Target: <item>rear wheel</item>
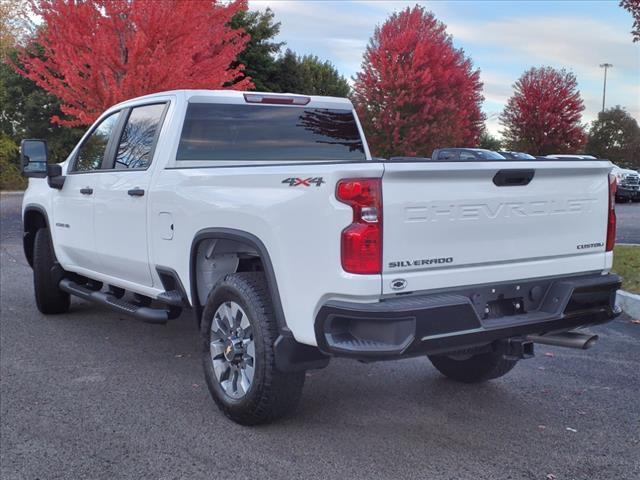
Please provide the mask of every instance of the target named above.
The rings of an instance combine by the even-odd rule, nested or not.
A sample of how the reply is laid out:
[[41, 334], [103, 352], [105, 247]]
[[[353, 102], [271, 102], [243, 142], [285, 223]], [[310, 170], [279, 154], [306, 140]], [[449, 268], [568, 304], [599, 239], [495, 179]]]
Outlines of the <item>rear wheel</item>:
[[442, 355], [428, 357], [436, 369], [446, 377], [456, 381], [467, 383], [477, 383], [486, 381], [504, 376], [516, 366], [518, 360], [513, 360], [505, 359], [500, 352], [491, 351], [472, 355], [452, 355], [448, 356]]
[[70, 304], [70, 295], [59, 289], [58, 285], [63, 276], [64, 272], [58, 263], [53, 249], [49, 230], [45, 228], [41, 228], [36, 233], [34, 242], [33, 263], [33, 272], [35, 296], [37, 308], [44, 314], [57, 314], [67, 312]]
[[278, 330], [266, 282], [262, 273], [232, 273], [218, 283], [209, 296], [203, 314], [201, 331], [203, 336], [203, 363], [206, 381], [213, 399], [226, 416], [238, 423], [245, 425], [267, 423], [284, 416], [294, 410], [300, 400], [306, 372], [282, 373], [276, 369], [273, 346], [278, 334]]

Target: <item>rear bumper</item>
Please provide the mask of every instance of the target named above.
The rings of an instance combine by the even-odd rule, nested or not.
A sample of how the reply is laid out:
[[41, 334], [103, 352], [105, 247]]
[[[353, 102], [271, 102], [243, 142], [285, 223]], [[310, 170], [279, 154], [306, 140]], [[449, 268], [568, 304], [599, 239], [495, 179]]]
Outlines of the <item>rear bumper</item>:
[[571, 330], [578, 327], [603, 323], [612, 320], [620, 313], [615, 306], [615, 295], [621, 281], [617, 275], [590, 274], [584, 276], [552, 278], [476, 286], [425, 295], [409, 295], [397, 296], [374, 303], [329, 302], [322, 306], [315, 319], [316, 338], [321, 351], [330, 355], [370, 360], [380, 360], [428, 354], [438, 354], [463, 350], [489, 344], [495, 341], [526, 335]]

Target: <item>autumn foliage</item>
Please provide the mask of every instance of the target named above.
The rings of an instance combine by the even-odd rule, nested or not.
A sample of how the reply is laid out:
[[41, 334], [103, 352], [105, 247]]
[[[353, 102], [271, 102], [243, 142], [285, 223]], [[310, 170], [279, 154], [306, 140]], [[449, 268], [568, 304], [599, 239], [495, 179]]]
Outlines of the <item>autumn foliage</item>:
[[446, 32], [446, 27], [422, 7], [417, 6], [392, 15], [382, 26], [377, 27], [365, 53], [361, 70], [355, 78], [353, 101], [358, 111], [374, 155], [383, 156], [429, 156], [434, 148], [450, 146], [475, 146], [481, 132], [484, 118], [481, 112], [482, 96], [478, 70], [474, 70], [471, 62], [462, 51], [453, 47], [451, 38]]
[[536, 155], [544, 155], [554, 153], [579, 153], [587, 139], [581, 123], [581, 115], [585, 107], [577, 87], [577, 81], [575, 75], [569, 72], [548, 67], [532, 68], [523, 74], [514, 85], [514, 94], [510, 98], [501, 116], [500, 120], [505, 129], [502, 133], [508, 149], [527, 152]]
[[135, 0], [123, 1], [101, 0], [38, 0], [33, 7], [47, 25], [38, 32], [34, 42], [45, 50], [37, 55], [28, 48], [22, 51], [16, 66], [19, 72], [50, 93], [61, 99], [61, 110], [68, 118], [53, 117], [52, 121], [67, 125], [90, 124], [105, 109], [123, 100], [159, 91], [183, 88], [227, 88], [232, 82], [235, 89], [252, 88], [251, 80], [243, 75], [243, 65], [230, 66], [250, 38], [240, 29], [233, 29], [228, 25], [233, 15], [241, 9], [247, 9], [246, 0], [223, 2], [215, 0], [190, 1], [182, 0]]
[[632, 16], [634, 20], [633, 27], [631, 32], [632, 34], [633, 42], [640, 42], [640, 0], [621, 0], [619, 4], [622, 8], [626, 9]]

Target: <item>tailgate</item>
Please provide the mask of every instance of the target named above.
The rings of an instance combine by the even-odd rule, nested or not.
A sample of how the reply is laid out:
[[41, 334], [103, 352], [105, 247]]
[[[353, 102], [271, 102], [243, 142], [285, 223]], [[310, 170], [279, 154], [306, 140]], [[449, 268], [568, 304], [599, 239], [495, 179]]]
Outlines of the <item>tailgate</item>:
[[[383, 293], [435, 289], [600, 270], [605, 266], [608, 194], [608, 174], [612, 165], [607, 161], [522, 161], [518, 162], [438, 163], [387, 163], [383, 177], [384, 232], [383, 245]], [[526, 170], [534, 174], [528, 183]]]

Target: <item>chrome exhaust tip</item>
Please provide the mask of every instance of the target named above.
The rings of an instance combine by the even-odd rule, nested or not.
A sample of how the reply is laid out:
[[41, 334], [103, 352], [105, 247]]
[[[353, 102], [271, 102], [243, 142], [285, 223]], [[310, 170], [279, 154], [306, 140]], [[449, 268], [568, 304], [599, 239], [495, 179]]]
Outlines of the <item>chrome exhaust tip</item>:
[[576, 332], [564, 332], [560, 333], [552, 333], [537, 335], [527, 335], [526, 339], [536, 343], [585, 350], [591, 348], [598, 341], [598, 335], [592, 335]]

